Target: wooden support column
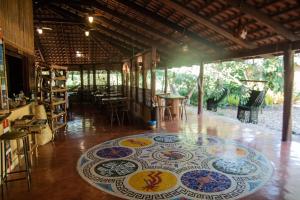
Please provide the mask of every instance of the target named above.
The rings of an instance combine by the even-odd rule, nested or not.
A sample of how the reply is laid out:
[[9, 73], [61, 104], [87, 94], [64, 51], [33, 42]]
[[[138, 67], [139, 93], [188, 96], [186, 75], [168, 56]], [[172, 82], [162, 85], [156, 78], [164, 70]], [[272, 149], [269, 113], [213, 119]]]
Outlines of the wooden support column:
[[293, 92], [294, 72], [294, 52], [291, 47], [291, 45], [288, 45], [284, 52], [284, 59], [283, 63], [284, 65], [284, 97], [283, 112], [283, 116], [282, 137], [282, 141], [287, 141], [291, 140], [292, 126], [292, 114]]
[[168, 68], [169, 67], [165, 66], [165, 82], [164, 93], [167, 93], [168, 81]]
[[90, 74], [91, 70], [89, 69], [88, 68], [87, 73], [88, 87], [88, 91], [90, 91], [91, 80], [90, 79]]
[[[156, 47], [152, 47], [151, 58], [151, 91], [151, 99], [154, 99], [156, 95], [156, 77], [157, 59], [157, 51]], [[158, 107], [154, 107], [153, 109], [153, 104], [151, 104], [151, 110], [152, 112], [154, 108], [155, 110], [155, 116], [152, 116], [150, 117], [153, 118], [155, 117], [156, 121], [156, 127], [159, 128], [160, 126], [160, 120], [159, 111]]]
[[133, 65], [132, 59], [130, 59], [130, 81], [129, 79], [130, 83], [130, 91], [129, 95], [130, 99], [130, 110], [132, 114], [134, 109], [134, 103], [133, 105], [134, 101], [133, 92], [134, 87], [133, 76], [134, 76]]
[[83, 92], [84, 88], [83, 81], [83, 68], [84, 67], [80, 66], [80, 73], [81, 87], [81, 95], [80, 99], [81, 97], [81, 103], [83, 99]]
[[204, 73], [204, 64], [201, 60], [200, 67], [198, 81], [198, 113], [199, 115], [203, 113], [203, 99], [204, 89], [203, 85]]
[[107, 73], [107, 93], [110, 93], [110, 71], [108, 68]]
[[147, 77], [146, 72], [147, 70], [145, 68], [145, 58], [143, 54], [143, 62], [142, 71], [143, 81], [142, 85], [143, 89], [142, 92], [143, 90], [143, 106], [146, 106], [146, 83], [147, 79], [146, 75]]
[[121, 90], [124, 96], [128, 95], [126, 93], [126, 89], [125, 91], [126, 87], [126, 79], [125, 81], [126, 77], [125, 78], [126, 75], [123, 69], [123, 68], [120, 70], [121, 74], [121, 79], [122, 85], [121, 86]]
[[157, 51], [156, 47], [152, 47], [152, 58], [151, 73], [151, 98], [153, 98], [156, 94], [156, 73], [157, 61], [156, 57], [157, 59]]
[[135, 91], [136, 89], [135, 94], [135, 102], [138, 103], [139, 103], [139, 75], [140, 77], [139, 71], [139, 67], [137, 63], [137, 61], [138, 60], [134, 59], [135, 71], [135, 84], [134, 82], [135, 86]]
[[96, 67], [97, 66], [93, 65], [93, 90], [96, 91], [97, 90], [96, 79]]

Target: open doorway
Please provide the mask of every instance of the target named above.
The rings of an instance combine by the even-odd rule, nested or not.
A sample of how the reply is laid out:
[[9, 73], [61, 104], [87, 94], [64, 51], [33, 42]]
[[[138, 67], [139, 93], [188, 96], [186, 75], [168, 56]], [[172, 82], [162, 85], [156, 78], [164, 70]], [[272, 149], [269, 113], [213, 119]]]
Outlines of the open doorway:
[[24, 68], [23, 61], [22, 57], [18, 57], [9, 55], [6, 55], [7, 73], [8, 94], [9, 98], [14, 98], [14, 94], [16, 95], [20, 93], [21, 91], [25, 92], [25, 85], [24, 74], [25, 70]]

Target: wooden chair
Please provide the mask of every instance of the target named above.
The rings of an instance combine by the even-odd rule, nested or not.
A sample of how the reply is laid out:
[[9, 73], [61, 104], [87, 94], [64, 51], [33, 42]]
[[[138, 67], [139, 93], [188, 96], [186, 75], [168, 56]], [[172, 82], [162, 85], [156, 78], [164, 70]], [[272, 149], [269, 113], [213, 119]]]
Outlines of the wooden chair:
[[[252, 123], [257, 124], [258, 122], [258, 114], [260, 106], [263, 104], [266, 91], [262, 91], [252, 90], [250, 94], [250, 98], [248, 100], [245, 105], [241, 105], [241, 103], [238, 107], [237, 117], [240, 121], [248, 123]], [[249, 112], [249, 117], [246, 117], [246, 112]]]

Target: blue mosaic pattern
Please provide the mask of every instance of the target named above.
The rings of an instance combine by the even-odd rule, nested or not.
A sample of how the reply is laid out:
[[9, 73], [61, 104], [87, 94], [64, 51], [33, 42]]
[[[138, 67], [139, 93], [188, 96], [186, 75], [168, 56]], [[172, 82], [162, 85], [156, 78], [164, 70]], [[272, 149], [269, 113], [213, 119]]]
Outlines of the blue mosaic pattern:
[[161, 135], [163, 136], [158, 136], [154, 137], [154, 140], [158, 142], [165, 143], [175, 143], [180, 141], [179, 137], [176, 135]]
[[227, 174], [240, 175], [248, 175], [253, 173], [256, 172], [257, 168], [255, 165], [243, 159], [237, 159], [233, 160], [227, 159], [220, 159], [218, 160], [217, 160], [212, 164], [215, 169], [219, 171], [223, 172]]
[[182, 184], [190, 189], [197, 191], [202, 192], [210, 193], [223, 191], [229, 189], [231, 185], [231, 180], [226, 176], [217, 172], [205, 170], [196, 170], [194, 171], [190, 171], [185, 173], [181, 178], [181, 180]]
[[[79, 173], [83, 179], [98, 189], [124, 199], [136, 200], [157, 199], [188, 200], [211, 199], [239, 199], [253, 193], [262, 187], [271, 177], [273, 170], [272, 166], [269, 160], [262, 154], [253, 149], [237, 143], [233, 141], [225, 140], [221, 138], [192, 133], [166, 134], [159, 134], [147, 134], [120, 138], [100, 144], [90, 149], [82, 155], [78, 162], [77, 167]], [[129, 184], [129, 182], [131, 176], [145, 170], [155, 170], [168, 171], [175, 175], [175, 185], [166, 190], [162, 190], [159, 192], [149, 192], [136, 189]], [[147, 138], [156, 142], [152, 145], [142, 148], [125, 147], [120, 145], [121, 140], [134, 139], [140, 137]], [[160, 174], [139, 180], [148, 185], [159, 189], [159, 184], [163, 180]]]
[[133, 150], [129, 148], [121, 147], [111, 147], [107, 148], [101, 149], [96, 152], [96, 155], [102, 158], [112, 159], [115, 158], [123, 158], [128, 156], [132, 154], [133, 152]]

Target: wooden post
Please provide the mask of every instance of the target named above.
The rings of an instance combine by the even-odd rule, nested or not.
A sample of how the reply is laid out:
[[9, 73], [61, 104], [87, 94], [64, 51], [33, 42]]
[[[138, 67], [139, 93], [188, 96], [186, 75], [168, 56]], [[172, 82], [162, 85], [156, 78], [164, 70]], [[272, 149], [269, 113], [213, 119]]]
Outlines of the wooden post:
[[165, 66], [165, 82], [164, 93], [167, 93], [168, 81], [168, 68], [169, 67]]
[[201, 60], [200, 65], [200, 67], [198, 81], [198, 113], [199, 115], [202, 114], [203, 110], [203, 99], [204, 89], [203, 85], [204, 73], [204, 64]]
[[81, 103], [83, 99], [83, 92], [84, 88], [83, 81], [83, 68], [84, 67], [80, 66], [80, 72], [81, 86], [81, 95], [80, 99], [81, 97]]
[[143, 107], [146, 107], [146, 92], [147, 86], [146, 87], [147, 75], [146, 73], [148, 71], [145, 69], [146, 65], [145, 61], [145, 57], [143, 54], [143, 62], [142, 71], [143, 81], [142, 85], [143, 89], [142, 92], [143, 90]]
[[96, 67], [97, 66], [93, 65], [93, 88], [95, 92], [97, 90], [96, 79]]
[[282, 141], [287, 141], [291, 140], [292, 126], [292, 114], [293, 92], [294, 72], [294, 52], [291, 48], [291, 45], [288, 45], [288, 46], [284, 52], [284, 97], [283, 112], [283, 116], [282, 137]]
[[157, 52], [156, 47], [152, 47], [152, 57], [151, 61], [152, 59], [151, 72], [151, 98], [153, 98], [155, 96], [156, 92], [156, 75], [157, 59], [156, 61], [157, 56]]
[[126, 75], [124, 70], [123, 69], [122, 67], [120, 71], [121, 75], [121, 84], [122, 82], [121, 89], [122, 93], [125, 97], [127, 95], [126, 92], [125, 88], [126, 90]]
[[110, 71], [108, 68], [107, 73], [107, 92], [109, 95], [110, 91]]
[[[157, 51], [156, 47], [152, 47], [151, 57], [152, 55], [151, 62], [151, 100], [155, 98], [156, 94], [156, 77], [157, 59]], [[151, 110], [155, 109], [155, 111], [156, 127], [159, 128], [160, 126], [160, 120], [159, 111], [158, 107], [154, 107], [153, 109], [153, 104], [151, 104]], [[153, 117], [152, 115], [151, 117]]]
[[91, 70], [89, 69], [87, 69], [87, 75], [88, 87], [88, 91], [90, 91], [91, 80], [90, 79], [90, 74]]
[[133, 83], [134, 85], [133, 80], [133, 72], [134, 74], [133, 67], [133, 63], [131, 58], [130, 61], [130, 67], [129, 65], [130, 69], [130, 85], [129, 83], [130, 87], [130, 95], [129, 93], [130, 101], [130, 109], [132, 112], [133, 108], [133, 104], [134, 100], [133, 93], [134, 86]]
[[84, 67], [80, 66], [80, 73], [81, 85], [81, 89], [82, 91], [84, 86], [83, 83], [83, 68]]
[[135, 84], [134, 82], [135, 86], [135, 101], [137, 105], [139, 102], [139, 68], [137, 62], [137, 58], [135, 57], [134, 61], [135, 69], [135, 73], [134, 71], [135, 75]]

